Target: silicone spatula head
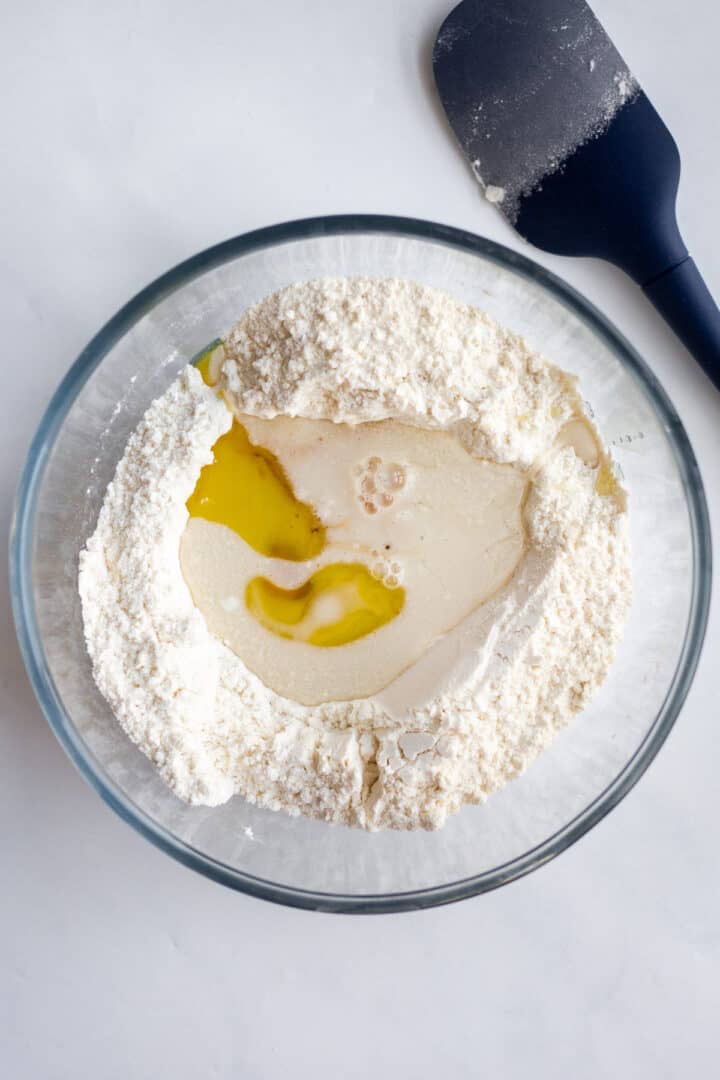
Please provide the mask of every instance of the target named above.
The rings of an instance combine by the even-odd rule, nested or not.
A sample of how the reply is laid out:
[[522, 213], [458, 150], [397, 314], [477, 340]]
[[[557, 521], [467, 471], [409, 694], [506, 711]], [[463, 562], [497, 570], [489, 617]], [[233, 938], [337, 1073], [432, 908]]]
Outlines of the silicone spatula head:
[[621, 267], [638, 282], [715, 382], [720, 381], [720, 315], [686, 250], [676, 224], [675, 203], [681, 164], [675, 142], [585, 0], [463, 0], [442, 24], [433, 51], [433, 68], [439, 94], [455, 135], [488, 199], [496, 205], [521, 235], [540, 248], [557, 254], [601, 257]]
[[595, 255], [619, 264], [642, 284], [687, 254], [673, 221], [680, 157], [671, 135], [637, 84], [629, 68], [584, 0], [463, 0], [446, 19], [437, 38], [432, 62], [440, 96], [455, 134], [485, 192], [524, 237], [540, 248], [565, 255]]

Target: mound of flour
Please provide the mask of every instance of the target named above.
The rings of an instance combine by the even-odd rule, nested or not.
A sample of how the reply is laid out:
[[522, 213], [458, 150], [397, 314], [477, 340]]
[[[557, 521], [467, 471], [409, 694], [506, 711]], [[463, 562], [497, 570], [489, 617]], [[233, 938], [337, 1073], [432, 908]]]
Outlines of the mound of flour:
[[525, 509], [528, 550], [511, 582], [384, 691], [371, 698], [306, 707], [279, 696], [262, 684], [224, 644], [210, 634], [182, 578], [177, 549], [188, 517], [185, 504], [217, 438], [230, 427], [232, 416], [222, 399], [189, 366], [150, 408], [131, 438], [107, 492], [95, 531], [80, 555], [79, 584], [87, 645], [96, 681], [120, 723], [180, 798], [194, 804], [218, 805], [237, 793], [262, 806], [368, 828], [435, 828], [465, 803], [479, 801], [520, 773], [587, 701], [608, 673], [631, 599], [628, 534], [623, 495], [602, 496], [596, 492], [597, 471], [555, 440], [564, 423], [583, 411], [573, 380], [485, 315], [435, 290], [400, 281], [343, 278], [296, 285], [255, 305], [226, 336], [221, 382], [226, 398], [238, 411], [265, 417], [282, 414], [354, 422], [388, 418], [453, 432], [469, 451], [490, 460], [522, 464], [533, 478]]

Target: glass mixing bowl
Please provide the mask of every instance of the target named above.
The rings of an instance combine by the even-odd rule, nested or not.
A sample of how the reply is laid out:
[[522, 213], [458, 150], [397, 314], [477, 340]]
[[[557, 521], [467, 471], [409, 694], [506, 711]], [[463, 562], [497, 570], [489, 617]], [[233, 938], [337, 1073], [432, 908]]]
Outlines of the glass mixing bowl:
[[[18, 636], [32, 684], [52, 729], [79, 770], [116, 812], [156, 845], [185, 864], [243, 892], [300, 907], [357, 912], [401, 910], [443, 903], [488, 890], [530, 871], [568, 847], [617, 804], [647, 768], [677, 717], [697, 664], [707, 616], [710, 579], [709, 529], [702, 483], [689, 442], [672, 405], [643, 361], [591, 305], [564, 283], [529, 260], [490, 241], [440, 225], [396, 218], [354, 216], [306, 220], [261, 230], [211, 248], [164, 275], [128, 303], [83, 351], [55, 394], [33, 442], [19, 488], [11, 553], [11, 583]], [[530, 769], [480, 807], [466, 807], [436, 833], [367, 833], [259, 809], [237, 797], [218, 809], [190, 808], [175, 798], [118, 726], [94, 684], [85, 648], [76, 580], [78, 551], [94, 528], [101, 501], [128, 437], [149, 404], [200, 349], [230, 327], [248, 306], [270, 292], [304, 279], [358, 274], [411, 279], [447, 290], [523, 334], [555, 363], [580, 375], [582, 390], [614, 454], [630, 494], [635, 600], [617, 660], [599, 694]]]

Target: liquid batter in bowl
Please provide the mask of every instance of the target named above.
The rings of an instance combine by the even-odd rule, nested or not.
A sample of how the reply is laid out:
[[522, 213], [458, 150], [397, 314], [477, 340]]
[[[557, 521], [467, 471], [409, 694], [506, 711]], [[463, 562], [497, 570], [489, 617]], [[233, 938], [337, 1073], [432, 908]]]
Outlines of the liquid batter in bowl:
[[[248, 541], [247, 530], [233, 527], [239, 490], [228, 482], [225, 523], [217, 501], [209, 510], [203, 490], [211, 485], [213, 471], [227, 468], [216, 443], [215, 461], [205, 468], [189, 504], [191, 516], [179, 549], [183, 574], [210, 630], [226, 643], [261, 680], [279, 694], [304, 704], [369, 697], [390, 683], [425, 653], [429, 645], [496, 593], [513, 575], [525, 547], [522, 508], [528, 481], [523, 470], [474, 458], [450, 434], [413, 428], [390, 420], [356, 425], [282, 417], [263, 421], [243, 416], [244, 426], [276, 463], [276, 471], [259, 480], [253, 521], [273, 520], [261, 542]], [[278, 513], [274, 501], [278, 490], [303, 494], [288, 503], [285, 515]], [[285, 537], [302, 528], [305, 515], [304, 541], [285, 551]], [[277, 479], [281, 462], [284, 485]]]

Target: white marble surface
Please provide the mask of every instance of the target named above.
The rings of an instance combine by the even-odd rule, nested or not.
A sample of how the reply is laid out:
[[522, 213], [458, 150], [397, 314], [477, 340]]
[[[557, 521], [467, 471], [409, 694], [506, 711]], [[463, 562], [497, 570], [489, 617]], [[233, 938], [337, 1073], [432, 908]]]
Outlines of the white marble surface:
[[[9, 1078], [244, 1077], [497, 1077], [668, 1078], [713, 1075], [718, 1041], [720, 734], [717, 676], [720, 642], [717, 598], [701, 666], [682, 717], [656, 762], [629, 798], [579, 844], [538, 873], [488, 896], [420, 914], [352, 919], [282, 909], [232, 893], [173, 863], [115, 817], [76, 774], [47, 728], [30, 691], [16, 648], [3, 582], [1, 662], [0, 1074]], [[0, 492], [5, 535], [14, 485], [29, 439], [51, 392], [81, 347], [127, 297], [171, 264], [229, 235], [283, 219], [330, 212], [377, 211], [441, 220], [524, 248], [497, 213], [483, 201], [449, 136], [431, 91], [427, 60], [431, 36], [452, 0], [278, 0], [268, 3], [228, 0], [98, 3], [6, 0], [0, 7], [0, 72], [4, 157], [0, 178], [0, 291], [5, 361], [0, 430]], [[685, 161], [679, 211], [688, 244], [719, 295], [720, 155], [711, 103], [719, 97], [720, 8], [709, 0], [639, 2], [597, 0], [596, 9], [678, 138]], [[603, 309], [649, 359], [678, 407], [697, 452], [720, 534], [720, 395], [713, 391], [656, 316], [618, 272], [590, 261], [565, 261], [534, 253]]]

